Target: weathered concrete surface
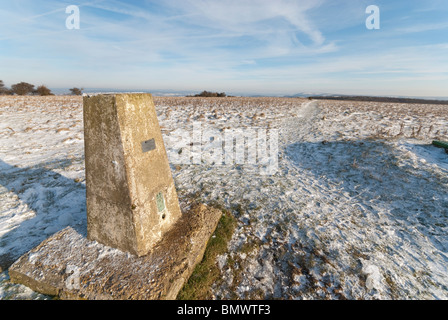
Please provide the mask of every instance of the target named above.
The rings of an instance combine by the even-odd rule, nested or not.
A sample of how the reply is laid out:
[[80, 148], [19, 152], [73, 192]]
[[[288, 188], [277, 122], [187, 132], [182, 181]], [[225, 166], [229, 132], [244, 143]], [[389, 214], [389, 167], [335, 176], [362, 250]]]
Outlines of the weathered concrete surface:
[[59, 297], [63, 299], [122, 300], [157, 300], [162, 299], [171, 300], [175, 298], [185, 282], [191, 274], [196, 264], [200, 262], [203, 256], [208, 240], [214, 231], [222, 214], [221, 210], [199, 205], [184, 214], [154, 247], [151, 253], [146, 256], [140, 257], [103, 245], [95, 241], [90, 241], [69, 227], [54, 235], [20, 258], [9, 268], [9, 274], [11, 281], [25, 285], [38, 292]]
[[[137, 94], [101, 94], [84, 96], [84, 126], [88, 239], [140, 256], [147, 254], [153, 246], [163, 235], [181, 216], [177, 195], [154, 105], [151, 94]], [[151, 145], [155, 144], [155, 149], [146, 152], [142, 145], [146, 141], [152, 141]]]

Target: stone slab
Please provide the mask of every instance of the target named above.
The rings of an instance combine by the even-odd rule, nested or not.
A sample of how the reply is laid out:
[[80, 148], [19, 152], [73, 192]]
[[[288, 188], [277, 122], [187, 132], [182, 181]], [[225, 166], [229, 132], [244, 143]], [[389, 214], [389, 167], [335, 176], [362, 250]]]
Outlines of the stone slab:
[[69, 227], [57, 233], [43, 242], [38, 246], [18, 259], [9, 269], [9, 275], [12, 282], [22, 284], [38, 292], [66, 299], [111, 300], [173, 300], [191, 274], [196, 264], [201, 261], [208, 241], [216, 227], [222, 214], [221, 210], [203, 205], [199, 205], [184, 213], [181, 217], [156, 245], [148, 255], [139, 257], [99, 243], [88, 239], [73, 229]]

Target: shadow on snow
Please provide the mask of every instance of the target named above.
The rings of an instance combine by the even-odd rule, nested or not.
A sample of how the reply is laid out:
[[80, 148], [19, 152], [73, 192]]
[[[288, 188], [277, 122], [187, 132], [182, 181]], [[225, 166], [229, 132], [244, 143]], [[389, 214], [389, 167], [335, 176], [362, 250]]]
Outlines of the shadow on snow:
[[[12, 210], [6, 210], [3, 217], [0, 216], [0, 226], [9, 230], [0, 237], [0, 270], [5, 270], [19, 257], [53, 234], [69, 226], [73, 228], [81, 234], [86, 234], [86, 220], [85, 185], [65, 177], [53, 170], [66, 168], [71, 164], [71, 160], [62, 159], [26, 168], [20, 168], [6, 163], [0, 159], [0, 195], [12, 192], [16, 194], [19, 200], [14, 201]], [[30, 218], [23, 220], [20, 215], [30, 213]], [[18, 222], [11, 222], [17, 217]]]

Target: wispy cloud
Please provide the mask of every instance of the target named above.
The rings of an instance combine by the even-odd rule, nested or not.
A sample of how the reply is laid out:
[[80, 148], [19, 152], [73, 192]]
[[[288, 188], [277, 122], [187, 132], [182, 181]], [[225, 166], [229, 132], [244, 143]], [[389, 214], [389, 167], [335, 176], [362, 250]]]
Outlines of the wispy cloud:
[[420, 23], [410, 26], [399, 28], [396, 29], [397, 32], [402, 34], [405, 33], [417, 33], [431, 31], [448, 29], [448, 22], [445, 22], [441, 23], [436, 23], [422, 24]]

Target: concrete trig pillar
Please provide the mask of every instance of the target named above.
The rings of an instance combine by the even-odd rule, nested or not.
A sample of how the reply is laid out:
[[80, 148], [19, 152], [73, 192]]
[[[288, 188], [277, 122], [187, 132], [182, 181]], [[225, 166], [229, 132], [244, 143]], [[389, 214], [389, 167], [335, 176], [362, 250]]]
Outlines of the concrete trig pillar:
[[84, 121], [86, 184], [88, 239], [140, 256], [147, 254], [164, 233], [182, 216], [175, 188], [152, 97], [150, 94], [99, 94], [84, 96]]

